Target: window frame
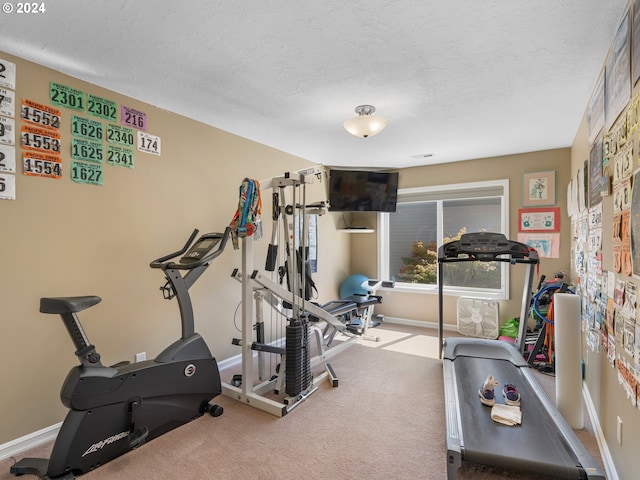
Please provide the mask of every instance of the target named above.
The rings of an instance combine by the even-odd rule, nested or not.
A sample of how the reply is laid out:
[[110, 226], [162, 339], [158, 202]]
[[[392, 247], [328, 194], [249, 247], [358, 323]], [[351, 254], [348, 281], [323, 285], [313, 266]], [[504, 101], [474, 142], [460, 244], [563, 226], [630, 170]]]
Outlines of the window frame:
[[[459, 191], [462, 195], [458, 199], [473, 198], [480, 198], [469, 196], [465, 197], [462, 193], [489, 187], [502, 188], [500, 218], [503, 232], [509, 239], [509, 179], [499, 179], [486, 181], [469, 182], [445, 185], [404, 188], [398, 189], [398, 204], [402, 203], [402, 196], [418, 196], [422, 194], [431, 198], [423, 201], [437, 201], [437, 221], [438, 245], [442, 245], [443, 231], [443, 218], [442, 214], [443, 202], [451, 199], [450, 194]], [[446, 296], [472, 296], [478, 298], [501, 300], [509, 299], [509, 265], [504, 262], [497, 263], [501, 269], [501, 289], [482, 289], [467, 287], [460, 287], [444, 286], [443, 291]], [[379, 279], [390, 279], [389, 264], [389, 213], [381, 211], [378, 215], [377, 242], [378, 247], [377, 256], [377, 273]], [[396, 282], [393, 291], [434, 295], [438, 295], [438, 284], [415, 284], [400, 282]], [[432, 198], [440, 193], [449, 194], [449, 198], [437, 200]], [[485, 195], [485, 199], [496, 195]]]

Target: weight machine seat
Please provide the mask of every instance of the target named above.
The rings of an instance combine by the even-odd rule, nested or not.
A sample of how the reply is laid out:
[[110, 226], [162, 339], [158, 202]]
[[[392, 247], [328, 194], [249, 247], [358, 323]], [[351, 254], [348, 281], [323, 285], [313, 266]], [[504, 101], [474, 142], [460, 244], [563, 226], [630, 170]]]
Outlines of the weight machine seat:
[[[380, 304], [382, 301], [382, 297], [373, 295], [361, 295], [355, 294], [343, 299], [335, 300], [326, 303], [320, 306], [320, 307], [334, 316], [344, 322], [350, 320], [352, 316], [357, 316], [359, 311], [372, 305]], [[311, 316], [311, 321], [318, 321], [317, 317]]]
[[[339, 319], [344, 316], [353, 312], [357, 311], [357, 305], [355, 302], [348, 300], [334, 300], [321, 305], [316, 305], [335, 317]], [[312, 314], [309, 314], [309, 320], [315, 322], [319, 322], [320, 318]]]
[[102, 301], [99, 296], [78, 296], [76, 297], [65, 297], [43, 298], [40, 299], [40, 313], [55, 314], [75, 313], [86, 309]]
[[[509, 343], [493, 340], [458, 338], [446, 338], [443, 358], [448, 476], [449, 480], [454, 479], [463, 459], [476, 463], [523, 470], [564, 478], [605, 479], [604, 475], [580, 442], [533, 375], [527, 363]], [[522, 424], [511, 427], [494, 422], [491, 418], [491, 408], [480, 403], [478, 392], [488, 374], [492, 374], [500, 384], [495, 390], [497, 403], [504, 403], [502, 389], [507, 382], [515, 384], [521, 396]]]
[[344, 298], [344, 300], [354, 302], [359, 309], [365, 307], [382, 303], [382, 297], [375, 295], [363, 295], [355, 294]]

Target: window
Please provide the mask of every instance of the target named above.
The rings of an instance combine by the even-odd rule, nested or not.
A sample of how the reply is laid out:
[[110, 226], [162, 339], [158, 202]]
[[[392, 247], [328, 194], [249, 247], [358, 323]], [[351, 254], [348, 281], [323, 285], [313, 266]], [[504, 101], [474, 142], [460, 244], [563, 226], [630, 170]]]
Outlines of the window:
[[[396, 281], [396, 289], [421, 292], [437, 292], [437, 251], [439, 246], [468, 232], [486, 231], [505, 233], [508, 237], [508, 180], [492, 181], [419, 188], [399, 189], [396, 213], [379, 213], [379, 277]], [[508, 265], [501, 262], [461, 262], [446, 264], [444, 292], [451, 295], [469, 295], [493, 298], [508, 298]]]

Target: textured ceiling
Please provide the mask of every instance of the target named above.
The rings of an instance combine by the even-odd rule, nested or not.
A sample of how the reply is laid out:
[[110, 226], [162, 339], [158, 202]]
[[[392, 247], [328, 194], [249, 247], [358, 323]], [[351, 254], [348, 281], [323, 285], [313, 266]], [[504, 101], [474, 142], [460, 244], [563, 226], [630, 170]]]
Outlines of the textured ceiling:
[[[440, 0], [328, 0], [320, 1], [232, 0], [45, 0], [46, 12], [39, 14], [0, 14], [0, 50], [321, 164], [365, 167], [397, 167], [454, 161], [571, 146], [627, 0]], [[372, 104], [390, 123], [378, 136], [363, 139], [350, 136], [341, 126], [359, 104]], [[423, 154], [434, 154], [432, 158], [412, 158]]]

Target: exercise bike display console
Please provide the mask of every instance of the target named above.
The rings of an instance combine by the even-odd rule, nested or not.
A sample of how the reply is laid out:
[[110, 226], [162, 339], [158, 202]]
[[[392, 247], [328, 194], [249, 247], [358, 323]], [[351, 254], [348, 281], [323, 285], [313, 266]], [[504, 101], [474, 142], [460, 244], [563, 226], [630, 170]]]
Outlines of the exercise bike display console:
[[213, 257], [213, 255], [217, 256], [224, 248], [224, 244], [220, 241], [224, 239], [225, 234], [215, 233], [209, 233], [201, 236], [194, 244], [184, 256], [180, 258], [180, 263], [185, 264], [191, 264], [209, 256]]
[[[194, 331], [193, 308], [188, 290], [215, 258], [221, 254], [229, 237], [228, 227], [224, 233], [204, 234], [194, 243], [199, 231], [195, 231], [181, 250], [152, 261], [150, 267], [162, 270], [168, 282], [162, 289], [166, 298], [176, 297], [179, 305], [182, 327], [182, 337], [166, 348], [154, 359], [136, 363], [121, 362], [113, 366], [104, 366], [94, 346], [90, 343], [76, 314], [99, 303], [102, 299], [97, 296], [42, 298], [39, 306], [42, 313], [60, 315], [74, 344], [80, 364], [72, 368], [64, 382], [61, 391], [61, 401], [69, 410], [57, 436], [50, 459], [25, 458], [10, 467], [10, 472], [17, 476], [29, 474], [45, 479], [72, 479], [102, 465], [150, 440], [208, 413], [215, 417], [223, 413], [222, 407], [209, 402], [222, 392], [218, 366], [203, 338]], [[177, 263], [171, 260], [181, 257]]]

